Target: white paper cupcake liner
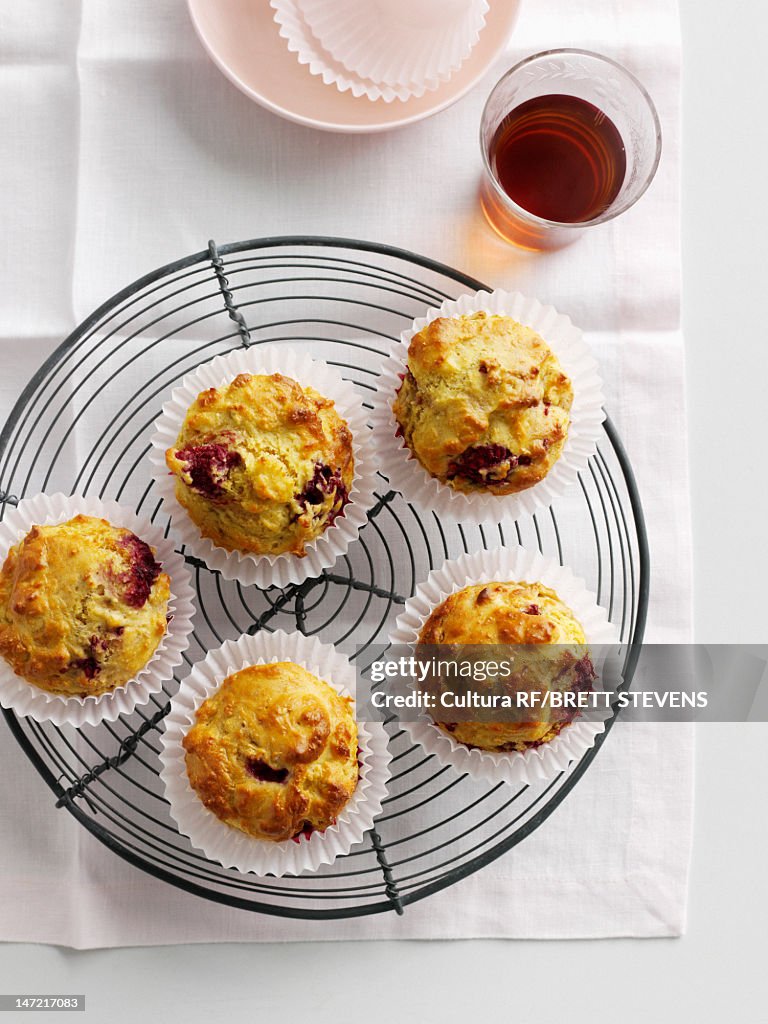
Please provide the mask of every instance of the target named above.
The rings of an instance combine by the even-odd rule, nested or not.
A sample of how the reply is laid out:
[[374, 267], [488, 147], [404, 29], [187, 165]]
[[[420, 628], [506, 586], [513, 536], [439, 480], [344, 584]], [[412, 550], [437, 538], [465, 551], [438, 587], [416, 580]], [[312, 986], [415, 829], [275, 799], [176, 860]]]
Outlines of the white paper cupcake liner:
[[170, 618], [166, 633], [151, 659], [140, 673], [125, 685], [99, 696], [71, 697], [49, 693], [15, 674], [9, 665], [0, 657], [0, 704], [20, 715], [30, 717], [39, 722], [50, 721], [59, 726], [67, 724], [77, 727], [112, 721], [149, 701], [151, 695], [161, 691], [164, 682], [172, 678], [175, 668], [181, 664], [193, 628], [194, 596], [190, 574], [181, 555], [174, 550], [173, 540], [165, 537], [160, 528], [113, 501], [102, 501], [94, 497], [39, 494], [23, 500], [0, 522], [0, 562], [4, 562], [9, 550], [23, 538], [34, 525], [55, 525], [81, 514], [107, 519], [113, 525], [127, 528], [156, 550], [156, 557], [171, 580], [171, 592], [168, 607]]
[[355, 98], [365, 97], [372, 101], [382, 101], [388, 103], [422, 97], [431, 88], [437, 88], [438, 82], [432, 86], [396, 87], [380, 85], [350, 73], [326, 51], [314, 35], [307, 24], [296, 0], [270, 0], [280, 35], [286, 41], [289, 51], [295, 54], [300, 64], [306, 66], [311, 74], [321, 77], [324, 84], [335, 87], [341, 92], [351, 92]]
[[[372, 421], [381, 472], [388, 477], [391, 486], [422, 510], [450, 516], [460, 521], [478, 524], [511, 520], [549, 506], [575, 483], [596, 450], [605, 417], [603, 388], [597, 363], [578, 328], [569, 319], [551, 307], [517, 293], [496, 290], [465, 295], [456, 300], [446, 300], [439, 309], [430, 309], [393, 343], [377, 383]], [[524, 491], [502, 496], [479, 492], [467, 494], [455, 490], [431, 476], [413, 455], [402, 437], [395, 436], [399, 428], [392, 409], [392, 403], [407, 368], [408, 348], [411, 338], [434, 319], [475, 313], [480, 311], [509, 316], [538, 332], [555, 354], [572, 383], [574, 395], [567, 438], [561, 455], [544, 479]]]
[[484, 26], [488, 5], [486, 0], [377, 0], [372, 4], [361, 4], [359, 0], [294, 0], [308, 28], [327, 53], [353, 75], [381, 86], [414, 89], [424, 86], [431, 89], [448, 80], [470, 54]]
[[[375, 502], [376, 468], [366, 414], [352, 384], [344, 380], [326, 364], [294, 351], [261, 347], [239, 349], [203, 365], [184, 378], [181, 386], [175, 389], [154, 426], [149, 458], [157, 488], [172, 519], [171, 529], [191, 553], [203, 560], [209, 568], [219, 571], [224, 578], [265, 588], [271, 585], [282, 587], [318, 576], [348, 550], [366, 521], [367, 512]], [[270, 374], [281, 373], [333, 400], [337, 411], [350, 427], [355, 465], [353, 484], [343, 514], [314, 541], [307, 545], [304, 557], [291, 554], [261, 555], [228, 550], [205, 538], [175, 495], [175, 477], [167, 470], [165, 451], [175, 445], [189, 407], [201, 391], [227, 383], [241, 373]]]
[[390, 760], [386, 734], [381, 723], [358, 723], [360, 776], [357, 788], [335, 824], [323, 832], [315, 831], [308, 837], [276, 843], [255, 839], [224, 823], [205, 807], [189, 783], [182, 740], [195, 721], [196, 709], [216, 690], [227, 676], [249, 665], [286, 661], [296, 662], [346, 696], [355, 696], [356, 674], [353, 665], [335, 649], [312, 637], [278, 631], [228, 641], [194, 666], [173, 699], [162, 736], [161, 773], [172, 816], [182, 833], [211, 860], [240, 871], [279, 877], [318, 869], [350, 851], [371, 829], [386, 795]]
[[[618, 632], [583, 581], [556, 561], [520, 547], [500, 547], [462, 556], [431, 572], [412, 597], [408, 599], [389, 639], [390, 645], [414, 645], [425, 622], [433, 610], [452, 593], [466, 586], [492, 581], [540, 582], [554, 590], [580, 621], [590, 645], [610, 645], [618, 643]], [[514, 785], [531, 784], [551, 779], [582, 757], [605, 727], [604, 719], [612, 713], [608, 709], [599, 716], [591, 712], [589, 719], [578, 717], [549, 742], [522, 752], [495, 753], [465, 746], [437, 727], [425, 711], [413, 721], [400, 720], [413, 741], [443, 764], [453, 766], [457, 771], [491, 783], [502, 781]]]

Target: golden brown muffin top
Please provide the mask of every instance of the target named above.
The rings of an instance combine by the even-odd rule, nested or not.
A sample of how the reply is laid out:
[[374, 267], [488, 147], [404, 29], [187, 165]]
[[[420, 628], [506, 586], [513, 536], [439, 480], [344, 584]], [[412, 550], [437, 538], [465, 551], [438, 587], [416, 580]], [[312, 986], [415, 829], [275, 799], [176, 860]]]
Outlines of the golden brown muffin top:
[[540, 583], [491, 581], [465, 587], [451, 594], [434, 609], [422, 627], [419, 643], [448, 644], [584, 644], [586, 640], [582, 627], [572, 612], [553, 590]]
[[333, 687], [293, 662], [280, 662], [247, 667], [227, 677], [197, 711], [196, 721], [183, 740], [189, 781], [206, 807], [227, 824], [261, 840], [282, 841], [313, 829], [323, 830], [333, 824], [356, 789], [358, 778], [358, 737], [350, 698], [343, 698]]
[[567, 436], [573, 393], [571, 383], [553, 352], [539, 334], [511, 318], [482, 312], [462, 316], [437, 318], [412, 337], [408, 353], [408, 370], [392, 406], [407, 446], [430, 474], [460, 492], [485, 491], [498, 495], [520, 491], [536, 484], [548, 473], [559, 456]]
[[305, 546], [316, 538], [342, 514], [354, 479], [354, 462], [351, 431], [331, 400], [277, 372], [269, 376], [241, 374], [225, 386], [201, 392], [190, 407], [175, 445], [166, 452], [166, 464], [177, 478], [176, 495], [204, 536], [223, 548], [259, 554], [305, 553]]
[[61, 524], [34, 527], [10, 551], [0, 573], [0, 652], [16, 673], [45, 690], [69, 696], [98, 695], [126, 684], [147, 665], [166, 631], [170, 579], [156, 560], [154, 550], [129, 530], [92, 516], [79, 515]]

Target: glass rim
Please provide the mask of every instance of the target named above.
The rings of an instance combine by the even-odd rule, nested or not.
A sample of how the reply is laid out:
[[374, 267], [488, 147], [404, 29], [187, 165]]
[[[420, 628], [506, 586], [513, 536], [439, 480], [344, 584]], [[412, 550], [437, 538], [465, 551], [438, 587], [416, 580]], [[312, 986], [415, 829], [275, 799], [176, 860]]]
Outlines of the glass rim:
[[[508, 69], [494, 85], [484, 104], [480, 122], [480, 145], [484, 169], [495, 191], [502, 200], [524, 219], [535, 225], [578, 231], [613, 219], [633, 206], [647, 190], [654, 178], [660, 162], [662, 151], [662, 135], [660, 119], [655, 105], [648, 91], [636, 76], [616, 60], [597, 52], [580, 48], [566, 47], [539, 51], [523, 59]], [[653, 162], [637, 194], [628, 202], [611, 207], [596, 217], [585, 221], [573, 222], [550, 220], [532, 213], [515, 202], [505, 191], [491, 168], [486, 145], [483, 139], [483, 130], [490, 101], [500, 86], [510, 77], [532, 62], [543, 58], [571, 54], [593, 58], [611, 66], [621, 73], [641, 94], [651, 115], [655, 132], [655, 152]]]

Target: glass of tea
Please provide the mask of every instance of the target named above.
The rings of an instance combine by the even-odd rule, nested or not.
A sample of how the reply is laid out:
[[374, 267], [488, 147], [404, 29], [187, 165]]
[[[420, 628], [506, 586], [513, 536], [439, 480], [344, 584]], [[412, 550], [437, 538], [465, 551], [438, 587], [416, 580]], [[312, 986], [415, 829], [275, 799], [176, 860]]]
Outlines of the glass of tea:
[[481, 188], [481, 205], [490, 224], [504, 239], [531, 250], [559, 248], [576, 239], [587, 227], [608, 221], [630, 208], [647, 189], [656, 171], [661, 153], [661, 129], [654, 103], [640, 82], [619, 64], [605, 56], [576, 49], [558, 49], [535, 54], [510, 69], [491, 92], [483, 112], [480, 137], [485, 171]]

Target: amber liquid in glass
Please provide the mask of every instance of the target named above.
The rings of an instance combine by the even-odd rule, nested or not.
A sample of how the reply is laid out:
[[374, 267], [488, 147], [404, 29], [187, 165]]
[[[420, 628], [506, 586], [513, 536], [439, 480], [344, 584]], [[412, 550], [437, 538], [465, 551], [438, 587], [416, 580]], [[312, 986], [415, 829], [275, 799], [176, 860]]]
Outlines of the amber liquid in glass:
[[618, 196], [626, 176], [627, 158], [621, 134], [607, 115], [594, 105], [577, 97], [565, 95], [546, 95], [525, 101], [507, 114], [497, 128], [489, 147], [490, 164], [494, 174], [505, 193], [520, 207], [539, 218], [566, 224], [575, 224], [588, 221], [602, 214]]

